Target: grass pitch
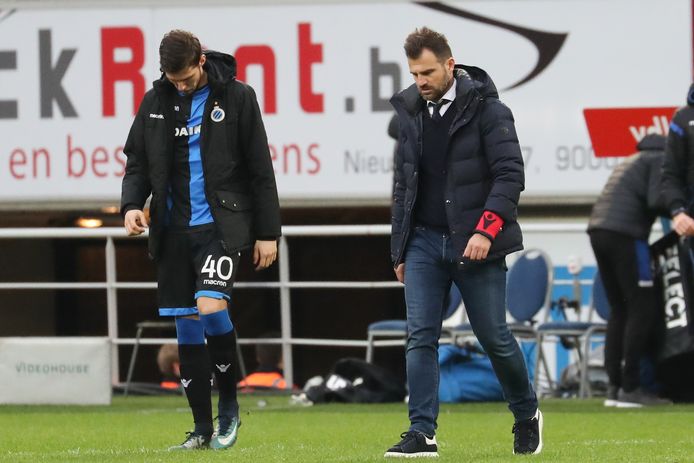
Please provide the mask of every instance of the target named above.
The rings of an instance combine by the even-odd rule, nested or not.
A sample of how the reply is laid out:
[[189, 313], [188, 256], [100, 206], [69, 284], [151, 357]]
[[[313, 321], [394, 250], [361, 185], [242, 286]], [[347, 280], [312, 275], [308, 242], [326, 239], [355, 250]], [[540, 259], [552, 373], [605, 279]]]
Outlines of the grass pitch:
[[[184, 397], [114, 397], [112, 406], [0, 406], [0, 462], [208, 462], [225, 461], [258, 463], [273, 462], [386, 462], [382, 455], [407, 427], [407, 410], [405, 404], [361, 405], [330, 404], [310, 407], [290, 406], [286, 396], [243, 396], [241, 400], [242, 424], [237, 445], [226, 451], [167, 452], [166, 448], [183, 440], [192, 422]], [[546, 400], [541, 403], [545, 422], [544, 449], [541, 455], [525, 457], [512, 456], [512, 416], [503, 403], [469, 404], [442, 404], [437, 437], [440, 457], [438, 461], [511, 462], [525, 461], [568, 462], [694, 462], [694, 404], [637, 410], [605, 409], [600, 400]]]

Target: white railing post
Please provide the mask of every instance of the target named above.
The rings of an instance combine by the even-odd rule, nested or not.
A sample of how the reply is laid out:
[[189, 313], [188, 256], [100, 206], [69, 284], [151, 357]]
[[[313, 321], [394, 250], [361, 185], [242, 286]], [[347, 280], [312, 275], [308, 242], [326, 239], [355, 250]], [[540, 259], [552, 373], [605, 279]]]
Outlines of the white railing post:
[[117, 292], [116, 258], [115, 247], [113, 237], [109, 236], [106, 240], [105, 256], [106, 274], [107, 315], [108, 336], [111, 343], [111, 368], [112, 384], [115, 385], [119, 384], [119, 364], [118, 345], [116, 341], [118, 340], [118, 315]]
[[282, 349], [286, 385], [287, 389], [291, 389], [294, 385], [292, 344], [290, 286], [289, 255], [287, 240], [286, 236], [282, 235], [279, 241], [279, 273], [280, 293], [281, 327]]

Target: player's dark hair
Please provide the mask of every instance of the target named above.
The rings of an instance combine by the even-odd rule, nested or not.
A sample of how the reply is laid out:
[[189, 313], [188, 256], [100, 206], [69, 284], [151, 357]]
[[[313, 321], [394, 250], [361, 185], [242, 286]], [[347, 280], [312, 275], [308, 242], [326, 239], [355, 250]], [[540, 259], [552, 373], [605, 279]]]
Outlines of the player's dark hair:
[[430, 50], [437, 58], [439, 62], [443, 62], [452, 56], [451, 49], [445, 36], [426, 27], [421, 27], [408, 35], [405, 41], [404, 47], [407, 58], [412, 59], [416, 59], [420, 57], [425, 48]]
[[202, 52], [201, 45], [197, 37], [190, 32], [176, 29], [165, 34], [161, 41], [159, 49], [160, 61], [160, 70], [165, 73], [177, 73], [191, 66], [195, 66], [199, 63]]

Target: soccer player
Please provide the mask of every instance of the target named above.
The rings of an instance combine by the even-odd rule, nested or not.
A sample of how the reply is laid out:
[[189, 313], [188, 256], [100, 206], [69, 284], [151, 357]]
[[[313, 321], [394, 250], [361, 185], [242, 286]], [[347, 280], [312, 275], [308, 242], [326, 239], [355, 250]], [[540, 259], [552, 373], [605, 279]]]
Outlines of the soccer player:
[[[278, 194], [265, 131], [254, 90], [235, 79], [236, 63], [232, 56], [214, 51], [202, 51], [199, 40], [190, 32], [173, 30], [164, 35], [159, 48], [161, 76], [144, 97], [129, 133], [124, 149], [127, 161], [122, 187], [121, 211], [128, 235], [142, 234], [148, 225], [143, 209], [150, 194], [149, 254], [157, 264], [159, 314], [175, 317], [176, 322], [181, 378], [194, 420], [194, 429], [181, 444], [170, 449], [181, 450], [207, 448], [226, 449], [235, 443], [240, 425], [235, 376], [236, 335], [227, 307], [242, 250], [251, 249], [256, 270], [267, 268], [275, 261], [277, 253], [276, 239], [281, 235]], [[218, 428], [213, 430], [211, 398], [212, 370], [219, 389]]]

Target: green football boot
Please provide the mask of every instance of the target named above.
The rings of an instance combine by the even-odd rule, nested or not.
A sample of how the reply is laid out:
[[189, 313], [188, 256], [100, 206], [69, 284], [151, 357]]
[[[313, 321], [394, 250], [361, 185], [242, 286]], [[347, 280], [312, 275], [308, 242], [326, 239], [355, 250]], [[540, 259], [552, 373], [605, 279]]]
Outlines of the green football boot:
[[224, 422], [226, 420], [220, 419], [219, 429], [214, 433], [210, 442], [210, 448], [217, 450], [223, 450], [232, 447], [236, 442], [238, 435], [238, 431], [241, 423], [238, 417], [233, 417], [228, 424]]

